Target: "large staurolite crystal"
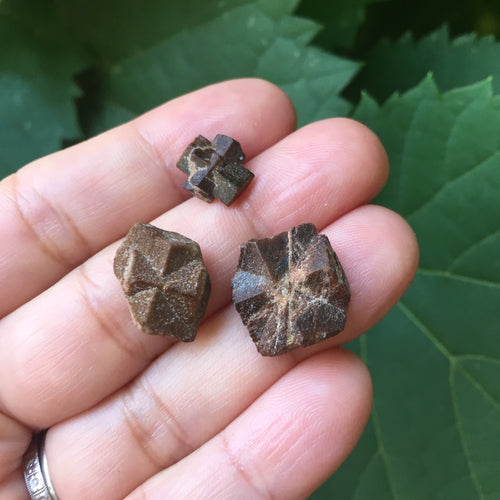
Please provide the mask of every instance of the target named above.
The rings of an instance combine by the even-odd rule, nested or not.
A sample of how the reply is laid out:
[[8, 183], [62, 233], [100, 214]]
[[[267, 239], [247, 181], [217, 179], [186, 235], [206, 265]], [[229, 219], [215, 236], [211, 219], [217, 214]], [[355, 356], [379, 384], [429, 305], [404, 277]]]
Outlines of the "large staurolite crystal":
[[186, 342], [194, 340], [199, 322], [204, 314], [210, 293], [210, 283], [208, 273], [203, 262], [199, 245], [188, 238], [177, 233], [162, 230], [149, 224], [138, 223], [133, 226], [117, 251], [114, 261], [114, 272], [121, 282], [135, 324], [146, 333], [168, 335]]
[[241, 252], [237, 271], [232, 281], [233, 297], [236, 308], [261, 354], [265, 356], [280, 355], [298, 347], [311, 345], [337, 334], [343, 330], [350, 296], [350, 291], [343, 269], [326, 236], [318, 234], [314, 224], [306, 223], [268, 239], [252, 239], [241, 245]]
[[255, 176], [241, 164], [245, 157], [240, 144], [229, 136], [218, 134], [212, 142], [200, 135], [189, 145], [177, 163], [177, 167], [189, 176], [184, 184], [184, 188], [203, 201], [210, 202], [217, 198], [227, 205], [231, 204], [242, 192]]

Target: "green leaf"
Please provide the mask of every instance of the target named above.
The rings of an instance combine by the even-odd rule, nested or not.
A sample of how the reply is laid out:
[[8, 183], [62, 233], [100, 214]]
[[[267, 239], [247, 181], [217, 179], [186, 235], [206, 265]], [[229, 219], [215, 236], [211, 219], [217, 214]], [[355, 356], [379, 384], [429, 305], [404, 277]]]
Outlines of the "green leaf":
[[318, 21], [324, 28], [315, 40], [315, 43], [327, 49], [349, 48], [353, 46], [359, 28], [365, 19], [366, 12], [366, 7], [370, 4], [376, 3], [387, 0], [331, 0], [327, 2], [324, 0], [308, 0], [300, 3], [297, 14]]
[[153, 0], [142, 2], [135, 0], [73, 0], [69, 2], [61, 0], [53, 0], [57, 11], [67, 25], [83, 40], [90, 44], [105, 61], [116, 61], [140, 52], [183, 30], [191, 28], [223, 13], [230, 6], [239, 6], [250, 2], [251, 0], [185, 0], [181, 1]]
[[418, 38], [438, 29], [443, 23], [449, 26], [453, 36], [473, 32], [483, 35], [490, 34], [500, 36], [500, 2], [496, 0], [422, 0], [410, 2], [403, 0], [392, 0], [387, 2], [376, 3], [367, 10], [366, 20], [360, 28], [356, 44], [356, 49], [359, 56], [360, 50], [365, 54], [383, 37], [395, 40], [400, 37], [406, 32], [414, 33]]
[[491, 36], [479, 38], [473, 33], [450, 40], [447, 27], [444, 26], [416, 42], [409, 32], [396, 42], [392, 42], [387, 39], [380, 41], [368, 55], [366, 64], [350, 87], [349, 95], [357, 95], [362, 88], [379, 101], [384, 100], [396, 91], [403, 92], [416, 85], [428, 72], [432, 72], [439, 89], [443, 91], [471, 84], [493, 75], [493, 86], [495, 93], [500, 93], [500, 44]]
[[[294, 6], [293, 2], [276, 1], [260, 2], [229, 8], [220, 15], [190, 29], [186, 29], [156, 44], [114, 64], [104, 76], [101, 96], [101, 113], [97, 115], [99, 125], [93, 124], [91, 128], [94, 133], [101, 127], [113, 126], [120, 122], [112, 111], [112, 107], [128, 111], [131, 116], [141, 113], [167, 100], [205, 85], [226, 79], [253, 76], [267, 79], [279, 85], [290, 95], [297, 109], [300, 124], [330, 116], [348, 114], [349, 104], [338, 95], [357, 71], [358, 64], [326, 53], [318, 49], [307, 45], [318, 29], [317, 24], [290, 15]], [[103, 119], [103, 114], [107, 115], [108, 119]]]
[[81, 49], [57, 31], [56, 25], [43, 9], [29, 8], [25, 17], [21, 16], [19, 8], [32, 6], [32, 2], [22, 2], [18, 4], [3, 2], [0, 6], [0, 95], [0, 177], [7, 175], [31, 160], [60, 149], [65, 139], [74, 139], [82, 135], [77, 120], [76, 109], [73, 102], [79, 91], [73, 80], [73, 76], [87, 64], [88, 59]]
[[415, 281], [399, 303], [372, 331], [354, 343], [354, 347], [366, 361], [373, 376], [375, 395], [372, 417], [358, 447], [344, 465], [313, 497], [367, 500], [394, 498], [407, 500], [438, 499], [471, 500], [500, 498], [500, 237], [500, 97], [493, 95], [490, 80], [441, 94], [429, 76], [418, 86], [402, 96], [394, 96], [380, 107], [366, 94], [354, 115], [377, 133], [387, 148], [392, 168], [390, 179], [377, 201], [403, 214], [415, 231], [421, 248], [421, 262]]
[[[0, 177], [7, 175], [29, 161], [61, 148], [64, 139], [75, 139], [81, 135], [77, 120], [76, 109], [73, 102], [79, 91], [73, 80], [73, 76], [87, 64], [88, 58], [79, 46], [66, 37], [41, 6], [29, 1], [3, 2], [0, 7], [0, 114], [2, 118], [0, 126]], [[26, 16], [20, 13], [26, 7]]]

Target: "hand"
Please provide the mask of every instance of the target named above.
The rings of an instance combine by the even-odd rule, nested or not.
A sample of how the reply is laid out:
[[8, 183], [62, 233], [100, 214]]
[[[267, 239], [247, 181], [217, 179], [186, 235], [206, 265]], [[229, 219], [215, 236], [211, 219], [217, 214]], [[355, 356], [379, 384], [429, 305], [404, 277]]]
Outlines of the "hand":
[[[20, 463], [35, 431], [48, 428], [46, 444], [49, 472], [60, 499], [147, 499], [305, 498], [337, 469], [357, 442], [368, 419], [372, 401], [371, 379], [361, 359], [338, 347], [360, 335], [382, 318], [401, 296], [415, 274], [418, 251], [413, 232], [398, 215], [382, 207], [366, 204], [381, 190], [388, 174], [388, 160], [377, 138], [361, 124], [343, 118], [314, 123], [294, 132], [295, 114], [287, 97], [272, 84], [256, 80], [238, 80], [215, 85], [179, 98], [128, 123], [88, 141], [34, 162], [0, 183], [0, 284], [0, 499], [27, 498]], [[328, 341], [275, 358], [260, 357], [231, 302], [230, 280], [237, 263], [240, 243], [254, 237], [269, 237], [306, 221], [328, 236], [343, 265], [352, 293], [345, 331]], [[164, 229], [180, 232], [199, 243], [213, 284], [209, 307], [194, 343], [184, 344], [144, 334], [133, 325], [120, 285], [113, 273], [112, 262], [120, 238], [138, 221], [151, 222]], [[184, 149], [199, 133], [212, 139], [219, 132], [241, 141], [248, 167], [257, 176], [242, 196], [229, 208], [218, 201], [207, 205], [181, 188], [186, 176], [174, 166]]]

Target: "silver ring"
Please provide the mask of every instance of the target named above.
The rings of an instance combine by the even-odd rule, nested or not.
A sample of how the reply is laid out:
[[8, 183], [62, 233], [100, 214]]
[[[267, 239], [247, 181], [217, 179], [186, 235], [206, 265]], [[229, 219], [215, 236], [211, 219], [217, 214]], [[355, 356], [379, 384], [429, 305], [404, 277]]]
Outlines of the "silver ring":
[[46, 431], [34, 436], [26, 453], [23, 458], [23, 467], [25, 483], [31, 500], [59, 500], [57, 496], [50, 478], [45, 450], [45, 437]]

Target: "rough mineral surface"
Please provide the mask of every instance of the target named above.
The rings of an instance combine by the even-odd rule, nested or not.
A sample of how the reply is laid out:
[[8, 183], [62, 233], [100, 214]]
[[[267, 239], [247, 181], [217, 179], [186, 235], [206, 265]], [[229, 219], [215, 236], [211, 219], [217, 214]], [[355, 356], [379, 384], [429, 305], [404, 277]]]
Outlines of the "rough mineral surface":
[[260, 353], [265, 356], [276, 356], [301, 346], [311, 345], [341, 332], [344, 327], [350, 291], [343, 269], [326, 236], [318, 234], [315, 225], [308, 223], [279, 234], [271, 239], [253, 239], [241, 245], [241, 252], [237, 271], [232, 281], [233, 299], [240, 315]]
[[199, 322], [204, 314], [210, 293], [210, 283], [208, 273], [203, 262], [199, 245], [195, 242], [177, 233], [165, 231], [148, 224], [138, 223], [133, 226], [117, 251], [114, 261], [114, 272], [121, 282], [134, 321], [139, 328], [150, 334], [168, 335], [186, 342], [194, 340]]
[[245, 157], [238, 142], [227, 136], [218, 134], [212, 142], [200, 135], [189, 145], [177, 163], [177, 167], [189, 176], [183, 187], [205, 202], [212, 202], [216, 197], [228, 206], [238, 197], [253, 179], [254, 175], [241, 164]]

